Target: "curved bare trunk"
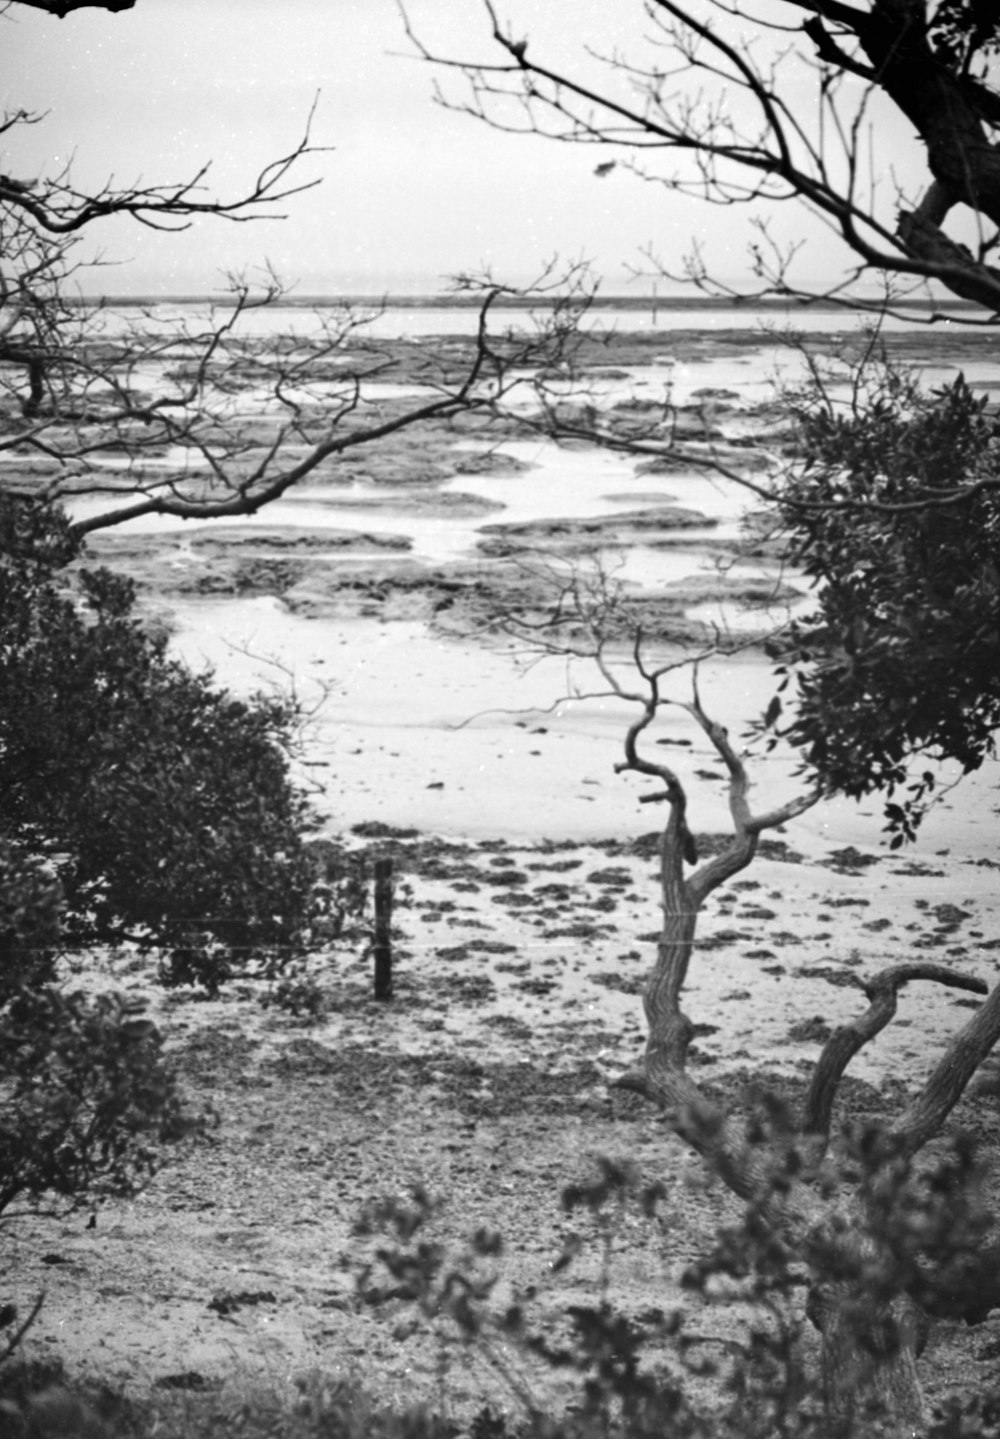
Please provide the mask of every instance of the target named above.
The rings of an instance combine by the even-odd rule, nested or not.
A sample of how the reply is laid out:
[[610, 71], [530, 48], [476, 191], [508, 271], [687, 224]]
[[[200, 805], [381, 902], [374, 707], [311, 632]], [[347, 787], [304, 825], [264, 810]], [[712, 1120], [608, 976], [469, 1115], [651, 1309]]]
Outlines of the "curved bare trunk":
[[[748, 803], [749, 779], [725, 729], [703, 713], [697, 693], [685, 708], [696, 719], [729, 770], [733, 839], [686, 878], [685, 866], [696, 862], [696, 847], [688, 830], [685, 793], [673, 770], [640, 754], [637, 744], [660, 704], [659, 676], [637, 664], [650, 689], [642, 713], [626, 736], [624, 768], [657, 778], [665, 788], [645, 799], [666, 801], [671, 809], [661, 839], [660, 876], [663, 915], [656, 960], [643, 997], [649, 1034], [643, 1068], [618, 1082], [645, 1094], [665, 1111], [672, 1125], [734, 1192], [757, 1205], [815, 1277], [807, 1313], [821, 1332], [823, 1386], [827, 1411], [836, 1433], [850, 1434], [855, 1424], [877, 1416], [881, 1433], [913, 1436], [926, 1431], [929, 1418], [915, 1365], [930, 1322], [907, 1289], [934, 1310], [935, 1289], [922, 1271], [909, 1272], [882, 1237], [881, 1185], [896, 1160], [904, 1163], [936, 1134], [1000, 1034], [1000, 986], [948, 1047], [922, 1091], [883, 1139], [885, 1146], [860, 1188], [837, 1171], [834, 1183], [815, 1184], [829, 1147], [835, 1094], [851, 1059], [894, 1018], [900, 988], [921, 979], [985, 995], [986, 983], [937, 964], [916, 961], [894, 966], [861, 985], [869, 1006], [830, 1037], [819, 1056], [796, 1119], [785, 1131], [751, 1136], [744, 1121], [706, 1097], [685, 1070], [693, 1025], [680, 1006], [701, 909], [709, 893], [753, 861], [762, 831], [784, 823], [816, 801], [808, 793], [765, 815], [753, 816]], [[977, 1296], [981, 1306], [1000, 1301], [1000, 1282], [994, 1294]], [[960, 1301], [946, 1312], [972, 1316]]]

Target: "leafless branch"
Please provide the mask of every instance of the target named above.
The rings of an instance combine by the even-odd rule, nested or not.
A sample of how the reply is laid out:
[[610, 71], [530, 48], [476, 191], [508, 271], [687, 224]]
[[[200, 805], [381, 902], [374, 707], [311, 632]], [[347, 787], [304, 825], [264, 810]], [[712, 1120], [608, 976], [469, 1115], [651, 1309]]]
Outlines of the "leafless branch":
[[831, 1034], [817, 1060], [801, 1113], [800, 1130], [811, 1140], [815, 1137], [821, 1141], [820, 1151], [813, 1156], [815, 1162], [821, 1158], [829, 1141], [831, 1118], [838, 1085], [852, 1058], [892, 1021], [896, 1012], [899, 989], [914, 980], [928, 980], [977, 994], [987, 994], [988, 986], [977, 977], [964, 975], [941, 965], [917, 962], [898, 965], [882, 972], [869, 981], [858, 983], [870, 1001], [868, 1010]]
[[307, 157], [330, 152], [329, 147], [312, 145], [311, 134], [317, 101], [313, 102], [301, 137], [289, 152], [265, 164], [241, 195], [227, 201], [210, 195], [205, 184], [212, 165], [204, 163], [189, 179], [172, 184], [116, 186], [112, 181], [96, 192], [79, 190], [68, 173], [28, 181], [0, 173], [0, 205], [25, 214], [38, 229], [56, 237], [76, 234], [97, 219], [126, 214], [151, 229], [184, 230], [195, 216], [212, 216], [236, 222], [246, 222], [267, 216], [283, 218], [273, 207], [320, 184], [319, 179], [292, 183], [290, 172]]
[[[603, 77], [584, 79], [584, 63], [550, 65], [529, 37], [514, 37], [502, 23], [492, 0], [483, 0], [484, 20], [496, 59], [475, 60], [434, 52], [405, 20], [414, 50], [446, 77], [462, 77], [465, 95], [438, 90], [441, 103], [501, 129], [540, 134], [559, 142], [607, 147], [616, 159], [629, 152], [641, 173], [673, 190], [724, 205], [797, 199], [837, 233], [860, 263], [857, 271], [939, 281], [954, 294], [974, 300], [991, 312], [1000, 311], [1000, 273], [985, 260], [990, 241], [975, 254], [941, 227], [955, 206], [965, 204], [995, 233], [1000, 226], [1000, 156], [994, 132], [1000, 121], [1000, 98], [988, 83], [944, 63], [932, 40], [932, 19], [924, 6], [875, 0], [855, 7], [833, 3], [798, 3], [808, 15], [800, 29], [721, 0], [652, 0], [644, 9], [655, 30], [646, 37], [653, 60], [645, 64], [616, 50], [603, 58]], [[929, 172], [925, 198], [915, 205], [862, 189], [862, 178], [871, 172], [869, 114], [875, 102], [896, 105], [912, 123], [925, 146]], [[806, 293], [790, 276], [795, 246], [786, 255], [757, 253], [751, 267], [770, 293], [798, 297]], [[791, 99], [789, 74], [811, 68], [815, 79], [813, 112]], [[708, 287], [708, 272], [694, 270], [687, 277]]]
[[137, 0], [10, 0], [10, 3], [16, 3], [42, 10], [60, 19], [77, 10], [89, 8], [101, 9], [114, 13], [120, 13], [133, 8]]

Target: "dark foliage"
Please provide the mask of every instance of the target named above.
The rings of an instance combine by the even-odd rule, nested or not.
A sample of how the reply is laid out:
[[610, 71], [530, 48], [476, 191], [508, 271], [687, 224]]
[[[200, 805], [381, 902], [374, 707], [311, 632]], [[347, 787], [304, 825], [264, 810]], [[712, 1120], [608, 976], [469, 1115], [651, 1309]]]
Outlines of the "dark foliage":
[[60, 885], [38, 862], [18, 853], [10, 845], [0, 842], [0, 1011], [22, 987], [34, 988], [52, 982], [55, 976], [55, 964], [61, 944], [62, 892]]
[[57, 983], [60, 954], [126, 941], [159, 953], [165, 979], [216, 988], [233, 970], [279, 971], [298, 957], [324, 915], [336, 929], [347, 904], [335, 883], [322, 884], [305, 839], [309, 816], [304, 798], [291, 781], [287, 749], [296, 714], [293, 706], [272, 700], [239, 701], [168, 657], [164, 639], [149, 635], [135, 616], [133, 588], [107, 571], [70, 573], [79, 548], [60, 512], [10, 495], [0, 497], [0, 1127], [0, 1214], [18, 1197], [63, 1206], [100, 1193], [130, 1194], [155, 1172], [162, 1146], [198, 1126], [183, 1104], [157, 1028], [118, 994], [85, 995]]
[[189, 1132], [197, 1122], [187, 1113], [161, 1049], [161, 1038], [153, 1024], [119, 996], [109, 993], [90, 1000], [81, 993], [68, 993], [55, 983], [63, 909], [61, 886], [42, 864], [0, 841], [0, 1215], [18, 1198], [46, 1198], [72, 1204], [85, 1195], [132, 1192], [155, 1171], [160, 1146]]
[[170, 1069], [162, 1059], [160, 1034], [148, 1020], [134, 1016], [119, 995], [104, 995], [93, 999], [47, 986], [35, 991], [22, 989], [0, 1013], [0, 1213], [18, 1196], [57, 1196], [62, 1201], [74, 1201], [86, 1194], [129, 1194], [155, 1171], [160, 1146], [191, 1131], [193, 1121], [185, 1110]]
[[[967, 774], [992, 753], [1000, 715], [1000, 491], [989, 485], [1000, 449], [1000, 423], [961, 378], [945, 389], [924, 395], [905, 384], [886, 384], [868, 403], [844, 412], [823, 403], [799, 414], [807, 464], [782, 494], [782, 515], [791, 532], [793, 555], [816, 585], [816, 609], [771, 647], [784, 670], [795, 670], [798, 686], [796, 716], [786, 733], [826, 789], [857, 797], [879, 790], [888, 794], [887, 819], [896, 844], [912, 837], [935, 783], [932, 771], [911, 772], [919, 756], [956, 760]], [[776, 722], [781, 705], [772, 704], [766, 722]]]
[[968, 73], [975, 59], [995, 54], [1000, 44], [1000, 21], [994, 0], [940, 0], [928, 24], [928, 36], [935, 55], [949, 68], [963, 74]]
[[236, 699], [167, 656], [165, 639], [149, 635], [135, 616], [133, 587], [106, 570], [80, 572], [78, 594], [68, 593], [56, 573], [73, 548], [59, 516], [8, 497], [0, 499], [0, 569], [5, 599], [0, 624], [0, 835], [22, 853], [44, 861], [63, 895], [63, 940], [73, 947], [129, 941], [161, 951], [167, 982], [196, 982], [213, 989], [235, 970], [253, 966], [274, 972], [303, 951], [316, 915], [313, 868], [304, 836], [310, 818], [304, 798], [291, 781], [287, 748], [296, 718], [294, 705], [272, 698]]

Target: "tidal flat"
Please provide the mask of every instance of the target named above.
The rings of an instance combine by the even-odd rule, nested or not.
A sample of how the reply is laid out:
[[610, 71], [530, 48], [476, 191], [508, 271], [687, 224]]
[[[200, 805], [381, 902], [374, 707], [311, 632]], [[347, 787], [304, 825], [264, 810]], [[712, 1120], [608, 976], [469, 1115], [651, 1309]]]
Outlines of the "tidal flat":
[[[682, 658], [719, 644], [700, 669], [704, 708], [740, 735], [767, 705], [775, 680], [755, 640], [809, 597], [801, 578], [779, 561], [738, 473], [753, 477], [784, 453], [789, 436], [773, 386], [794, 380], [792, 353], [771, 333], [683, 330], [593, 338], [577, 357], [591, 403], [621, 432], [676, 440], [664, 463], [546, 438], [524, 413], [423, 426], [315, 472], [305, 486], [250, 519], [205, 525], [148, 519], [93, 536], [86, 555], [136, 578], [146, 614], [168, 632], [174, 652], [241, 692], [292, 684], [310, 713], [297, 762], [328, 835], [394, 861], [398, 886], [395, 999], [375, 1002], [368, 957], [345, 948], [313, 956], [309, 969], [323, 1002], [312, 1018], [268, 1007], [266, 987], [246, 982], [212, 1000], [159, 990], [149, 969], [121, 957], [101, 961], [102, 980], [143, 999], [166, 1033], [188, 1090], [218, 1113], [209, 1143], [178, 1155], [141, 1197], [103, 1204], [92, 1229], [83, 1217], [18, 1224], [12, 1238], [18, 1293], [48, 1292], [31, 1344], [119, 1387], [223, 1406], [250, 1383], [281, 1394], [315, 1371], [374, 1384], [385, 1399], [436, 1398], [442, 1388], [440, 1347], [397, 1298], [366, 1305], [352, 1281], [360, 1250], [352, 1229], [362, 1204], [421, 1182], [444, 1200], [433, 1235], [454, 1244], [483, 1223], [506, 1233], [497, 1294], [529, 1289], [541, 1333], [559, 1336], [568, 1306], [592, 1297], [601, 1264], [596, 1232], [569, 1268], [552, 1269], [568, 1233], [559, 1192], [590, 1175], [599, 1154], [632, 1159], [670, 1190], [661, 1221], [621, 1223], [610, 1297], [630, 1316], [681, 1307], [713, 1359], [747, 1328], [744, 1309], [701, 1305], [679, 1287], [682, 1271], [737, 1209], [651, 1112], [608, 1084], [642, 1054], [642, 987], [654, 956], [659, 914], [654, 809], [641, 803], [648, 781], [614, 772], [631, 712], [583, 655], [546, 653], [526, 637], [570, 573], [610, 575], [656, 656]], [[750, 1079], [796, 1093], [828, 1032], [865, 1002], [856, 980], [920, 952], [995, 982], [1000, 964], [997, 765], [991, 763], [941, 799], [913, 849], [889, 854], [879, 802], [821, 804], [771, 838], [754, 864], [712, 899], [700, 931], [685, 1004], [698, 1028], [691, 1067], [717, 1098], [738, 1097]], [[891, 1114], [927, 1072], [974, 1002], [911, 986], [896, 1021], [853, 1062], [838, 1118]], [[706, 855], [727, 829], [726, 782], [719, 760], [689, 715], [669, 708], [649, 738], [688, 786], [690, 823]], [[935, 383], [960, 369], [987, 392], [1000, 383], [990, 335], [921, 330], [885, 336], [887, 348]], [[930, 1398], [994, 1381], [1000, 1317], [974, 1330], [941, 1322], [922, 1364]], [[431, 377], [432, 339], [392, 341], [392, 367], [369, 385], [364, 403], [387, 415], [427, 384], [452, 380], [469, 360], [470, 337], [454, 334]], [[465, 1356], [446, 1379], [453, 1413], [514, 1406], [488, 1369]], [[772, 808], [802, 784], [793, 755], [750, 753], [754, 806]], [[1000, 1117], [987, 1088], [968, 1094], [955, 1117], [995, 1153]], [[248, 404], [247, 423], [265, 445], [269, 426]], [[844, 337], [812, 333], [808, 346], [834, 348]], [[580, 635], [561, 627], [565, 649], [585, 648]], [[628, 673], [626, 634], [611, 660]], [[691, 693], [679, 668], [676, 698]]]

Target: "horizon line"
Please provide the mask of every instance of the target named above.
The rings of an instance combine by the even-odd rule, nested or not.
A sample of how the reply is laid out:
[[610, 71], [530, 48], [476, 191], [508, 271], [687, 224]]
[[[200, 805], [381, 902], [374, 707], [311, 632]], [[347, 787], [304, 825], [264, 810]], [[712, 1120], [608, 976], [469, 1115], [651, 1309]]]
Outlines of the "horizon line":
[[[850, 298], [761, 296], [757, 297], [692, 295], [676, 291], [643, 295], [629, 294], [598, 294], [587, 300], [587, 308], [615, 308], [635, 311], [693, 309], [819, 309], [836, 311], [855, 306], [871, 309], [880, 303], [880, 297], [859, 295]], [[266, 308], [331, 308], [335, 306], [358, 306], [400, 309], [476, 309], [482, 305], [482, 297], [474, 294], [439, 294], [432, 292], [326, 292], [313, 294], [280, 296], [267, 304]], [[227, 301], [216, 292], [179, 292], [175, 294], [76, 296], [69, 303], [83, 307], [146, 307], [175, 304], [189, 305], [202, 304], [226, 305]], [[928, 297], [913, 297], [900, 302], [911, 309], [977, 310], [984, 307], [972, 301], [949, 295], [938, 300]], [[560, 302], [559, 296], [512, 295], [498, 299], [498, 308], [526, 309], [550, 307]]]

